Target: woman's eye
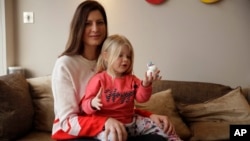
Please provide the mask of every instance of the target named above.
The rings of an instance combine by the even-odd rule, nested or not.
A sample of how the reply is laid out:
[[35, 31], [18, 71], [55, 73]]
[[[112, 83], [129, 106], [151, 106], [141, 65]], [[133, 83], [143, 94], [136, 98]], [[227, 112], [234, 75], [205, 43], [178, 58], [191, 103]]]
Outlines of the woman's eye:
[[92, 24], [90, 22], [86, 22], [85, 25], [88, 26]]
[[98, 21], [97, 24], [99, 25], [103, 25], [104, 23], [104, 21]]

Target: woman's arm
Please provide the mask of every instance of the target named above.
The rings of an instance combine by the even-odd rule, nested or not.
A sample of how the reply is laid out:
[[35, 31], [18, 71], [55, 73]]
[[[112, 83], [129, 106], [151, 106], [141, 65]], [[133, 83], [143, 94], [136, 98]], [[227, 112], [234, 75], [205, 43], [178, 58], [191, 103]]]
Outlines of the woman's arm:
[[[79, 66], [78, 68], [79, 63], [75, 63], [69, 60], [59, 60], [56, 64], [53, 71], [52, 78], [52, 89], [53, 93], [54, 101], [55, 121], [53, 125], [52, 138], [57, 139], [70, 139], [82, 136], [91, 137], [95, 136], [102, 131], [105, 123], [108, 118], [109, 117], [89, 116], [81, 114], [80, 105], [79, 105], [82, 98], [80, 93], [83, 91], [81, 87], [86, 87], [82, 85], [90, 79], [86, 79], [87, 74], [83, 77], [79, 77], [84, 75], [85, 71], [81, 69], [85, 66]], [[79, 75], [79, 73], [80, 72], [83, 74]]]

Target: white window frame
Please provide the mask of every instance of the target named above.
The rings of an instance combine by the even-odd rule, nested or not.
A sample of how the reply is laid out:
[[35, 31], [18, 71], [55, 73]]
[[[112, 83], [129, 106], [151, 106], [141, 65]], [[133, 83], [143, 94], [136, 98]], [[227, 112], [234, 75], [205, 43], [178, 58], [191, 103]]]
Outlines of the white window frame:
[[7, 57], [6, 52], [7, 54], [6, 49], [6, 29], [5, 12], [5, 0], [0, 0], [0, 75], [4, 75], [7, 74], [7, 59], [6, 59]]

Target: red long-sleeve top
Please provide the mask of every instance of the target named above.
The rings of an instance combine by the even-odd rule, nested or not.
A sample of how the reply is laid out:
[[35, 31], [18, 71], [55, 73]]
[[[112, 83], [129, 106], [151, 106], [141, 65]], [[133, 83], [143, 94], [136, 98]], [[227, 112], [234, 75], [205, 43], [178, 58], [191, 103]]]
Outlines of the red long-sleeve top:
[[[86, 89], [85, 95], [82, 102], [82, 108], [84, 112], [90, 115], [109, 117], [114, 118], [126, 124], [132, 122], [133, 116], [135, 113], [134, 100], [140, 102], [144, 102], [148, 101], [152, 93], [152, 89], [151, 85], [147, 87], [141, 85], [142, 82], [136, 76], [132, 75], [127, 75], [120, 77], [113, 78], [105, 71], [100, 73], [99, 73], [92, 77], [87, 86]], [[94, 98], [100, 89], [102, 87], [102, 92], [100, 97], [102, 105], [101, 110], [97, 110], [92, 107], [91, 104], [92, 99]]]

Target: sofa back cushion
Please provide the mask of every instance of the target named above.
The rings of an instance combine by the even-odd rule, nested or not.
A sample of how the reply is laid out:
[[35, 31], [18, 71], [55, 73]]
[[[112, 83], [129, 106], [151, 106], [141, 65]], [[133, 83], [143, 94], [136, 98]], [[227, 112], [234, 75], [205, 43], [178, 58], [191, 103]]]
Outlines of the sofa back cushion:
[[242, 92], [239, 86], [228, 93], [218, 98], [201, 103], [195, 104], [179, 104], [178, 107], [180, 113], [185, 119], [189, 123], [190, 127], [193, 132], [193, 136], [190, 140], [227, 140], [230, 138], [229, 133], [229, 128], [231, 124], [245, 124], [245, 125], [250, 123], [250, 109], [249, 105]]
[[232, 90], [232, 88], [228, 86], [223, 86], [225, 85], [211, 83], [201, 82], [181, 81], [161, 80], [157, 81], [156, 80], [153, 84], [153, 93], [157, 92], [170, 88], [172, 89], [172, 92], [175, 102], [180, 103], [191, 104], [195, 104], [204, 102], [209, 100], [214, 99], [226, 94], [227, 93]]
[[250, 107], [242, 92], [240, 87], [238, 87], [221, 97], [201, 103], [197, 104], [180, 104], [177, 106], [181, 115], [183, 115], [188, 122], [209, 121], [222, 121], [233, 122], [238, 123], [236, 122], [242, 121], [240, 122], [246, 121], [246, 123], [250, 123]]
[[52, 130], [52, 126], [54, 119], [54, 107], [53, 102], [54, 104], [51, 86], [51, 77], [49, 76], [41, 76], [43, 77], [39, 77], [27, 79], [28, 83], [30, 87], [30, 91], [32, 98], [34, 106], [35, 117], [34, 118], [34, 128], [38, 130], [51, 132]]
[[8, 75], [0, 76], [0, 140], [14, 140], [24, 135], [30, 131], [32, 127], [32, 124], [34, 112], [31, 98], [28, 87], [28, 84], [25, 78], [22, 74], [12, 74]]

